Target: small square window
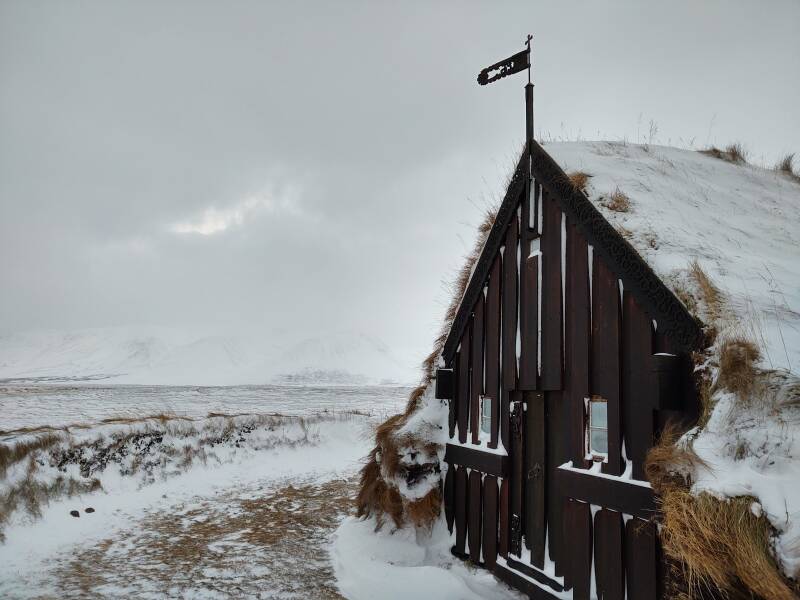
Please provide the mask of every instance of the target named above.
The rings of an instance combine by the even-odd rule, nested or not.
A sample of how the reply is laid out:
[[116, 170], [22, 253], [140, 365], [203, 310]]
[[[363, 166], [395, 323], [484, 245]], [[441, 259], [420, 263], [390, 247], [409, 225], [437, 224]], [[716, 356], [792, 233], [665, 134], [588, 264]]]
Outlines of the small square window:
[[594, 395], [590, 400], [589, 405], [589, 453], [602, 460], [608, 454], [608, 434], [607, 401], [603, 398]]
[[489, 434], [491, 433], [491, 421], [492, 415], [491, 402], [491, 398], [486, 396], [481, 396], [481, 416], [480, 427], [482, 432]]

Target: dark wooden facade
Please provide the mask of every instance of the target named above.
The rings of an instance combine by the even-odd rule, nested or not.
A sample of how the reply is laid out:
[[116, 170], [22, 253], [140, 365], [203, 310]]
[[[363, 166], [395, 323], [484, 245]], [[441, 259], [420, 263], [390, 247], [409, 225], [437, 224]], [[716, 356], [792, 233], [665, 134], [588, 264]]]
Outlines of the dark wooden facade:
[[[446, 365], [436, 377], [453, 379], [450, 407], [450, 442], [446, 450], [445, 513], [454, 538], [453, 553], [489, 568], [503, 580], [536, 598], [553, 598], [566, 591], [576, 599], [609, 598], [644, 600], [664, 597], [662, 563], [655, 520], [656, 503], [643, 471], [646, 454], [667, 419], [694, 420], [699, 410], [691, 375], [690, 353], [700, 345], [701, 327], [627, 242], [612, 227], [539, 145], [531, 144], [532, 181], [528, 182], [527, 154], [520, 161], [458, 311], [442, 354]], [[594, 460], [587, 448], [587, 401], [601, 396], [607, 409], [607, 455]], [[480, 398], [491, 398], [491, 425], [481, 434]]]

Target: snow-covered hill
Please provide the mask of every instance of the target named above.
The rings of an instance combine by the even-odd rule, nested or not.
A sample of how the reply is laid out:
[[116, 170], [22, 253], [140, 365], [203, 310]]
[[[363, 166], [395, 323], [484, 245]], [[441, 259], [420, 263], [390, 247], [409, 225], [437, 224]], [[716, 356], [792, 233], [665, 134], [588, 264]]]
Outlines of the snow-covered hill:
[[235, 332], [199, 332], [153, 327], [123, 328], [119, 327], [66, 331], [47, 331], [16, 333], [0, 337], [0, 380], [30, 382], [101, 381], [108, 383], [182, 385], [232, 385], [278, 383], [313, 384], [359, 384], [410, 383], [416, 379], [415, 360], [400, 358], [382, 341], [358, 332], [347, 331], [297, 339], [288, 339], [284, 336]]

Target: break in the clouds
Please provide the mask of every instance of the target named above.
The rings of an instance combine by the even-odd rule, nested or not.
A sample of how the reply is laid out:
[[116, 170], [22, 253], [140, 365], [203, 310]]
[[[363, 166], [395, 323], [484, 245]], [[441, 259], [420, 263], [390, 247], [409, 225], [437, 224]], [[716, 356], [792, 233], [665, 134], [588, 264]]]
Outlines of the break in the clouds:
[[470, 245], [484, 205], [496, 199], [523, 140], [523, 80], [511, 78], [482, 89], [475, 81], [478, 70], [520, 49], [526, 33], [534, 33], [535, 130], [541, 138], [620, 139], [696, 147], [742, 141], [756, 162], [770, 163], [788, 151], [800, 151], [799, 75], [786, 60], [800, 55], [798, 2], [675, 2], [651, 6], [640, 2], [484, 3], [294, 2], [32, 2], [9, 0], [0, 7], [0, 331], [187, 323], [276, 331], [363, 330], [381, 338], [390, 349], [408, 348], [410, 356], [421, 357], [431, 342], [448, 297], [441, 282], [452, 275]]

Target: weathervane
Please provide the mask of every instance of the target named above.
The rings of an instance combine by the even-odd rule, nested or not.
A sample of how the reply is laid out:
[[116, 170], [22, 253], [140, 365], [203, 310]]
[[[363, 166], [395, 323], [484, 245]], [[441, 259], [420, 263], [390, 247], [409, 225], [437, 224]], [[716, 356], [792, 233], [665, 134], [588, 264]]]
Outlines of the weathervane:
[[528, 82], [525, 88], [526, 110], [526, 147], [528, 151], [528, 180], [526, 184], [526, 197], [530, 197], [531, 179], [531, 155], [533, 139], [533, 85], [531, 81], [531, 45], [532, 35], [528, 34], [525, 43], [526, 49], [492, 65], [480, 71], [477, 81], [482, 86], [527, 69], [528, 75]]

